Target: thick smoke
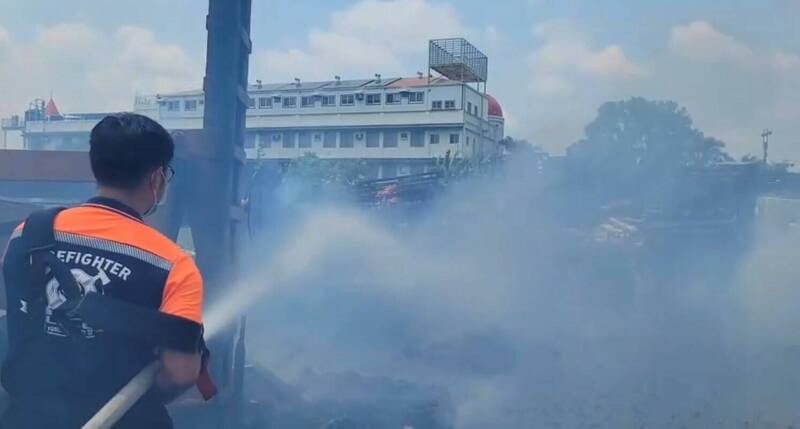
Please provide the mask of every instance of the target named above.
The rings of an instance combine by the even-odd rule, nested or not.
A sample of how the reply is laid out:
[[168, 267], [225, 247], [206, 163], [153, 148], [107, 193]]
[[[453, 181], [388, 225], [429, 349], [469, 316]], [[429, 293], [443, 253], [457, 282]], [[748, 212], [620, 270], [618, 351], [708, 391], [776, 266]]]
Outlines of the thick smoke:
[[[398, 420], [413, 427], [622, 428], [792, 427], [800, 422], [793, 400], [800, 391], [800, 341], [796, 335], [798, 266], [791, 256], [799, 235], [784, 215], [779, 221], [765, 214], [790, 210], [779, 202], [762, 203], [754, 237], [728, 238], [667, 237], [657, 247], [599, 241], [591, 222], [578, 220], [590, 203], [565, 195], [544, 176], [524, 166], [510, 165], [503, 174], [459, 182], [411, 222], [386, 221], [384, 213], [361, 209], [345, 202], [302, 204], [302, 210], [280, 211], [285, 199], [270, 208], [283, 218], [254, 239], [247, 265], [251, 267], [229, 308], [248, 305], [248, 352], [251, 362], [276, 374], [294, 392], [274, 407], [318, 404], [304, 427], [339, 416], [351, 422], [332, 421], [331, 427], [397, 427]], [[428, 407], [427, 419], [409, 413]], [[267, 420], [280, 421], [281, 413], [274, 409]], [[777, 230], [771, 224], [789, 225]]]

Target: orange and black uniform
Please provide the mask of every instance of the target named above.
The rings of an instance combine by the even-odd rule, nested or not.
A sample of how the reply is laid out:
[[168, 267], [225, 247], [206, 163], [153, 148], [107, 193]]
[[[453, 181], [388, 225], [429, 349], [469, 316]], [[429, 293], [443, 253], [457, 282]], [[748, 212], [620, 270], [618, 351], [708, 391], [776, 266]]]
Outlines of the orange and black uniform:
[[[1, 428], [79, 428], [109, 399], [155, 356], [154, 345], [103, 332], [78, 320], [78, 330], [65, 330], [63, 326], [50, 318], [58, 294], [48, 289], [47, 304], [42, 306], [46, 316], [37, 324], [24, 323], [32, 307], [26, 302], [29, 285], [29, 257], [20, 225], [11, 237], [3, 263], [8, 307], [9, 355], [2, 369], [2, 384], [11, 397], [10, 408], [0, 424]], [[104, 198], [93, 198], [83, 205], [62, 211], [55, 219], [56, 256], [69, 267], [76, 280], [85, 288], [93, 288], [100, 294], [200, 323], [203, 294], [202, 279], [192, 259], [174, 243], [144, 223], [137, 212], [117, 201]], [[171, 421], [156, 391], [150, 391], [131, 409], [114, 428], [172, 428]]]

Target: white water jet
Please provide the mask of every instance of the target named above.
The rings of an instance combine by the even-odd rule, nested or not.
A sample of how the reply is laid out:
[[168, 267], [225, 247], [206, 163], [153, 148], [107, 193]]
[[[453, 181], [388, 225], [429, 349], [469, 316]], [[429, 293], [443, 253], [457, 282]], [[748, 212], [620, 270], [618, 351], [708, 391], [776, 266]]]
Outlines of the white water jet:
[[309, 218], [297, 228], [285, 245], [274, 253], [268, 262], [261, 267], [250, 270], [245, 277], [220, 300], [212, 305], [204, 318], [206, 337], [211, 338], [249, 308], [267, 295], [295, 283], [298, 277], [310, 271], [319, 260], [329, 254], [332, 247], [338, 242], [345, 240], [366, 246], [375, 247], [380, 246], [387, 249], [400, 249], [394, 239], [371, 224], [358, 213], [349, 211], [326, 210], [319, 215]]

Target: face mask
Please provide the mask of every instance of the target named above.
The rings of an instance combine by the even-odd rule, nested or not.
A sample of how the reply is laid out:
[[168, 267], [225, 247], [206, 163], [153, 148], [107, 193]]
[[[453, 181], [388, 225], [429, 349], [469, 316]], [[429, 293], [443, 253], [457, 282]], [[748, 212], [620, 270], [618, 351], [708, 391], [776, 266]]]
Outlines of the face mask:
[[[163, 198], [158, 198], [158, 189], [153, 187], [152, 191], [153, 195], [153, 205], [142, 214], [142, 217], [147, 217], [152, 215], [156, 213], [158, 209], [161, 205]], [[161, 172], [164, 186], [166, 186], [166, 176], [163, 170]], [[166, 195], [166, 188], [164, 193]]]

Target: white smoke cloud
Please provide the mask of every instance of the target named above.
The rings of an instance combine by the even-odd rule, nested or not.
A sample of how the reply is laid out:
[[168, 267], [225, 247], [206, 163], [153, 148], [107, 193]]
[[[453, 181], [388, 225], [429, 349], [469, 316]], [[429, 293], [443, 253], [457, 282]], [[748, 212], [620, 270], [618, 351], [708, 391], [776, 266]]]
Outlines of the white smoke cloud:
[[718, 31], [708, 21], [695, 21], [685, 25], [677, 26], [672, 29], [670, 44], [671, 50], [676, 54], [696, 61], [709, 62], [730, 61], [743, 64], [748, 64], [752, 62], [755, 56], [752, 49], [734, 38]]
[[433, 3], [426, 0], [393, 0], [389, 1], [363, 0], [347, 9], [332, 13], [326, 29], [311, 29], [304, 44], [287, 49], [268, 49], [255, 55], [253, 77], [269, 76], [269, 81], [283, 80], [287, 81], [297, 77], [305, 80], [314, 79], [330, 79], [337, 74], [345, 78], [359, 78], [368, 77], [375, 73], [396, 76], [413, 73], [424, 65], [408, 61], [409, 56], [422, 57], [427, 49], [427, 41], [432, 38], [464, 35], [464, 28], [451, 5]]
[[552, 80], [556, 75], [578, 73], [593, 78], [625, 79], [641, 77], [647, 75], [647, 66], [637, 63], [628, 58], [621, 47], [613, 44], [594, 50], [580, 31], [567, 21], [559, 20], [544, 23], [536, 26], [534, 30], [534, 35], [542, 40], [542, 46], [530, 55], [530, 63], [534, 73], [534, 84], [540, 76], [546, 80]]
[[4, 95], [0, 101], [0, 116], [20, 114], [34, 98], [47, 98], [52, 90], [57, 103], [63, 112], [131, 110], [135, 91], [151, 92], [166, 91], [199, 87], [203, 71], [203, 61], [191, 57], [179, 46], [157, 40], [151, 30], [133, 26], [121, 27], [112, 34], [106, 34], [82, 23], [61, 23], [39, 29], [34, 38], [28, 41], [16, 37], [0, 27], [0, 92]]
[[511, 104], [509, 110], [517, 119], [519, 126], [508, 130], [509, 134], [527, 139], [557, 153], [581, 138], [584, 126], [592, 120], [598, 106], [605, 101], [629, 97], [636, 94], [634, 89], [651, 79], [653, 74], [648, 64], [629, 58], [622, 46], [615, 44], [601, 45], [592, 40], [590, 36], [570, 21], [561, 19], [540, 23], [533, 28], [534, 43], [539, 45], [526, 56], [527, 64], [517, 71], [526, 74], [515, 79], [505, 79], [504, 82], [524, 84], [526, 91], [521, 91], [503, 88], [506, 98], [501, 98], [501, 103]]
[[154, 93], [196, 88], [200, 88], [204, 71], [203, 62], [196, 58], [192, 58], [177, 45], [162, 43], [156, 40], [154, 34], [149, 29], [127, 26], [117, 30], [113, 36], [110, 48], [116, 50], [104, 66], [89, 70], [87, 77], [90, 85], [98, 93], [107, 94], [115, 105], [132, 104], [132, 96], [136, 90]]
[[500, 99], [519, 120], [509, 133], [535, 142], [557, 153], [582, 137], [584, 126], [595, 117], [596, 109], [604, 102], [638, 96], [673, 100], [687, 107], [699, 129], [726, 142], [729, 151], [735, 156], [759, 151], [758, 136], [764, 127], [772, 128], [777, 133], [770, 151], [773, 160], [800, 159], [794, 136], [800, 132], [800, 104], [790, 88], [800, 85], [800, 56], [794, 51], [783, 49], [756, 49], [744, 41], [722, 31], [705, 19], [674, 26], [665, 36], [667, 49], [648, 51], [644, 60], [631, 59], [625, 52], [629, 51], [619, 44], [598, 45], [590, 35], [570, 21], [556, 20], [538, 24], [533, 35], [541, 44], [528, 55], [527, 78], [505, 78], [506, 82], [528, 82], [529, 91], [522, 93], [501, 88], [503, 95]]
[[8, 32], [4, 27], [0, 26], [0, 64], [9, 60], [11, 45], [11, 41], [10, 36]]
[[[409, 224], [393, 225], [352, 208], [309, 205], [274, 228], [268, 240], [255, 239], [243, 292], [235, 289], [230, 297], [250, 308], [248, 354], [289, 382], [303, 380], [306, 373], [352, 374], [420, 386], [439, 386], [448, 390], [454, 403], [452, 427], [471, 429], [490, 427], [741, 427], [784, 427], [798, 423], [791, 387], [783, 386], [782, 378], [797, 379], [790, 365], [798, 346], [791, 328], [798, 318], [793, 309], [792, 279], [796, 277], [787, 240], [775, 243], [773, 234], [760, 235], [751, 248], [735, 241], [675, 238], [667, 244], [633, 248], [595, 243], [589, 227], [576, 228], [568, 218], [589, 208], [580, 197], [552, 189], [528, 168], [510, 170], [507, 175], [453, 186], [439, 203], [425, 209]], [[319, 400], [338, 401], [343, 390], [351, 401], [381, 408], [381, 400], [354, 388], [342, 377], [324, 394], [316, 392]], [[564, 215], [553, 209], [571, 200]]]
[[776, 132], [771, 149], [771, 160], [800, 160], [800, 153], [793, 138], [800, 130], [800, 103], [790, 89], [800, 84], [800, 76], [797, 72], [800, 59], [796, 53], [780, 49], [756, 49], [745, 42], [716, 28], [707, 21], [700, 20], [684, 25], [675, 26], [671, 34], [669, 55], [658, 60], [660, 75], [651, 85], [664, 97], [670, 97], [686, 105], [700, 129], [725, 141], [734, 154], [759, 153], [758, 137], [763, 127], [772, 128]]
[[790, 53], [783, 51], [778, 51], [774, 56], [773, 63], [774, 67], [779, 71], [790, 73], [795, 73], [800, 72], [800, 56]]

